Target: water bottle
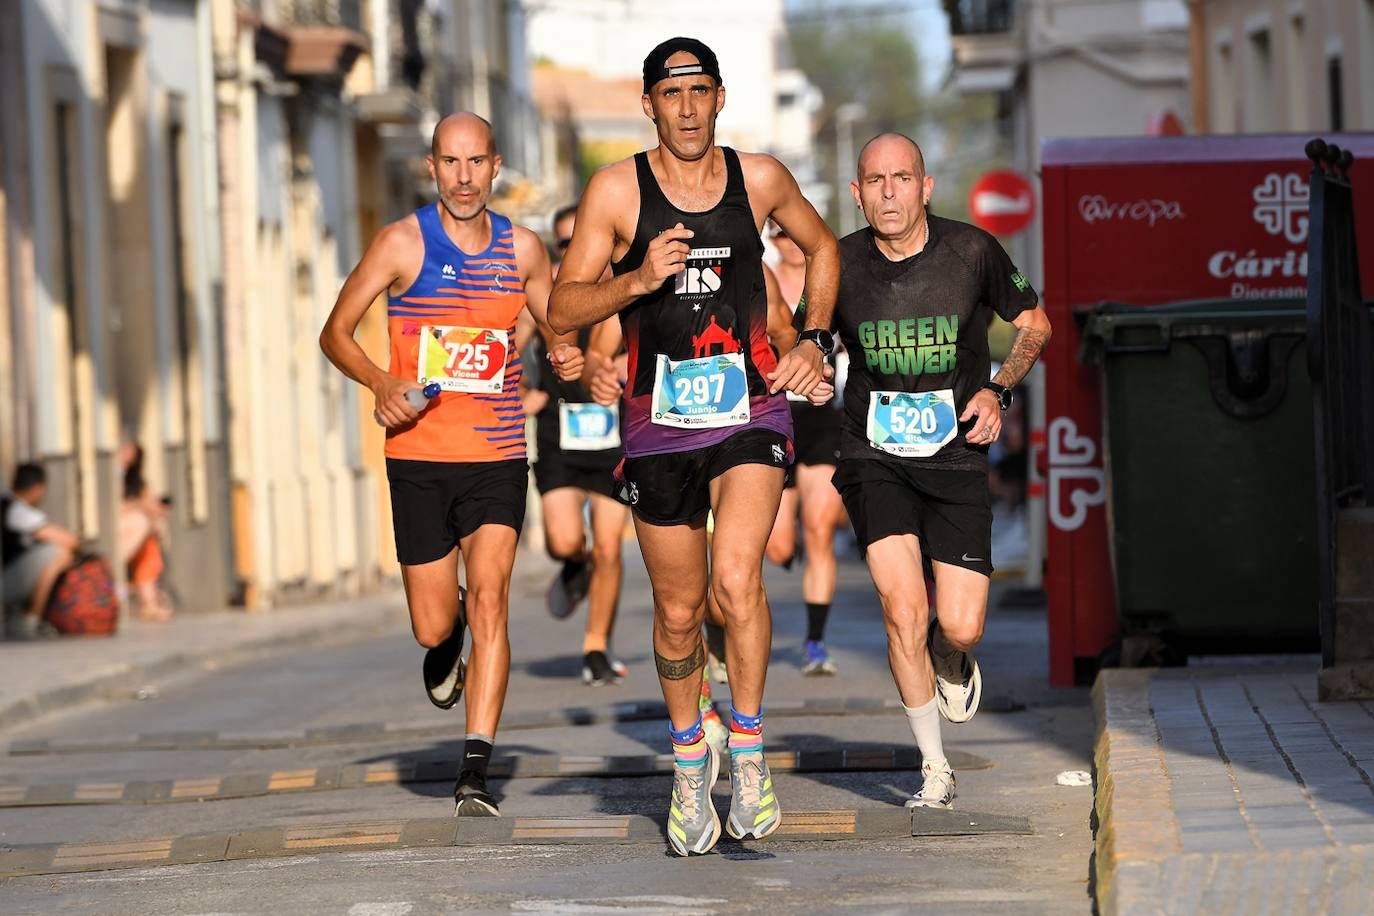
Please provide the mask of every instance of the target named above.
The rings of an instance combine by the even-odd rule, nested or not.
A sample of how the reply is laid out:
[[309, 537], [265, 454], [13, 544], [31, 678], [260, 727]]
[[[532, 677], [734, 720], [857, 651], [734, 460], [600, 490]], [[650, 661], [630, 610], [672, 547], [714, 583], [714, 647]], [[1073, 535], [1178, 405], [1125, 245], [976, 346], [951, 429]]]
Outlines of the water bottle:
[[[438, 395], [441, 389], [437, 382], [431, 382], [423, 388], [416, 387], [408, 389], [405, 394], [405, 398], [411, 407], [418, 412], [422, 412], [428, 404], [429, 400]], [[384, 425], [382, 420], [374, 409], [374, 418], [379, 425]]]

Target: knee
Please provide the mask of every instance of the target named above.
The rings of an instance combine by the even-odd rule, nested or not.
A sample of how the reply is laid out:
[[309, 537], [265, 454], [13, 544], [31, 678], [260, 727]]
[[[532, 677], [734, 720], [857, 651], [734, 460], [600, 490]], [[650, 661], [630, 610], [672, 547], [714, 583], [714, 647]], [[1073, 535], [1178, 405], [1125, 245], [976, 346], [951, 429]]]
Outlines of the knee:
[[828, 550], [833, 543], [836, 527], [833, 518], [825, 513], [817, 512], [810, 512], [803, 515], [803, 523], [806, 540], [809, 548], [817, 547]]
[[766, 548], [766, 554], [768, 561], [776, 565], [782, 565], [795, 555], [795, 538], [792, 533], [774, 535], [769, 541]]
[[622, 562], [622, 550], [619, 538], [605, 538], [594, 541], [592, 553], [594, 566], [598, 569], [618, 569]]
[[490, 585], [481, 584], [472, 586], [467, 589], [465, 606], [469, 626], [476, 632], [487, 626], [504, 626], [508, 612], [508, 603], [509, 589], [507, 583], [494, 583]]
[[703, 604], [682, 600], [663, 600], [656, 597], [655, 627], [668, 643], [690, 647], [698, 637], [703, 615]]
[[567, 529], [561, 529], [546, 530], [545, 535], [547, 553], [555, 560], [568, 560], [582, 556], [585, 551], [585, 545], [583, 536], [580, 530], [571, 531]]
[[890, 641], [898, 643], [905, 650], [913, 652], [923, 651], [926, 646], [929, 611], [925, 602], [906, 597], [899, 600], [883, 600], [884, 623]]
[[971, 650], [980, 641], [983, 634], [983, 624], [981, 620], [975, 617], [955, 618], [948, 621], [941, 621], [941, 633], [945, 641], [957, 649], [966, 652]]
[[713, 572], [712, 589], [718, 600], [722, 611], [728, 619], [735, 613], [747, 612], [762, 594], [761, 570], [730, 563], [717, 565]]
[[435, 648], [443, 643], [453, 633], [453, 623], [444, 623], [442, 617], [432, 615], [424, 616], [413, 614], [412, 621], [412, 631], [417, 643], [425, 649]]

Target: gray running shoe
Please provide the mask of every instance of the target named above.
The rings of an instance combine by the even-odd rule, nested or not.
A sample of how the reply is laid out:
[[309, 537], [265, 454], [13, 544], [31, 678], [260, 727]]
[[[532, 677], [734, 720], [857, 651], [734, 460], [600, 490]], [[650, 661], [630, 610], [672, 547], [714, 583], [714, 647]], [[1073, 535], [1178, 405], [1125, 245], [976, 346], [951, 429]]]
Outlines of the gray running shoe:
[[781, 812], [774, 793], [770, 772], [763, 753], [759, 750], [745, 753], [731, 753], [732, 800], [726, 828], [733, 838], [740, 840], [748, 838], [763, 839], [776, 830], [781, 820]]
[[962, 723], [971, 719], [978, 709], [981, 697], [981, 673], [976, 659], [969, 653], [953, 649], [946, 644], [937, 622], [932, 622], [928, 640], [928, 648], [935, 675], [935, 692], [938, 709], [945, 719], [952, 723]]
[[949, 810], [956, 795], [954, 773], [946, 760], [937, 764], [923, 763], [922, 768], [923, 784], [904, 805], [909, 809], [923, 807]]
[[680, 856], [698, 855], [708, 853], [719, 839], [721, 828], [720, 821], [711, 800], [711, 789], [719, 775], [719, 756], [708, 743], [704, 765], [695, 767], [674, 767], [674, 784], [667, 827], [668, 837], [672, 850]]

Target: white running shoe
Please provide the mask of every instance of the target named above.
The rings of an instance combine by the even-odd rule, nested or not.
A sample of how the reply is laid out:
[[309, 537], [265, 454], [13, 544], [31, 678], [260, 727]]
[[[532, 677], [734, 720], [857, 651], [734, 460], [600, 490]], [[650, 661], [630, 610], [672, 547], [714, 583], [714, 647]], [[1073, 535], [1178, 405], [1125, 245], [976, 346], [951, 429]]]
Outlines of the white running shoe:
[[933, 620], [928, 639], [928, 648], [935, 674], [935, 694], [939, 711], [946, 720], [955, 724], [966, 722], [977, 712], [981, 698], [981, 673], [976, 659], [969, 653], [953, 649], [945, 644], [937, 623]]
[[955, 776], [947, 761], [941, 761], [938, 765], [927, 762], [922, 765], [923, 782], [920, 788], [905, 803], [906, 808], [911, 809], [922, 807], [949, 810], [956, 795], [955, 786]]

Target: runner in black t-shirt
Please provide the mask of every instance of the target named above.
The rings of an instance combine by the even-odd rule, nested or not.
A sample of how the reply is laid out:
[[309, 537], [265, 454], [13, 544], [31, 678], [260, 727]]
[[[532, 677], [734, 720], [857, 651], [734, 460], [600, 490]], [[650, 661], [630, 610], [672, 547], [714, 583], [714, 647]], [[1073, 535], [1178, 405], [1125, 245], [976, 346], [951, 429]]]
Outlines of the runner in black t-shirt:
[[[537, 460], [533, 471], [541, 502], [546, 548], [550, 556], [564, 564], [547, 589], [547, 606], [555, 618], [571, 616], [584, 598], [589, 602], [582, 644], [584, 682], [594, 687], [616, 683], [627, 674], [624, 665], [611, 655], [609, 643], [616, 615], [623, 575], [621, 543], [629, 511], [612, 496], [613, 472], [621, 457], [618, 407], [597, 405], [579, 380], [563, 381], [552, 371], [541, 371], [537, 382], [544, 401], [536, 415]], [[557, 210], [552, 221], [556, 243], [554, 275], [574, 232], [576, 205]], [[578, 333], [577, 346], [586, 354], [594, 328], [584, 328]], [[589, 507], [590, 546], [583, 512]], [[542, 356], [541, 341], [534, 342]]]
[[[828, 401], [824, 362], [838, 263], [834, 238], [784, 166], [771, 156], [738, 152], [715, 144], [715, 120], [727, 100], [716, 55], [700, 41], [675, 37], [653, 49], [645, 59], [642, 108], [655, 125], [659, 145], [593, 175], [579, 206], [576, 230], [555, 288], [553, 326], [573, 330], [619, 315], [629, 356], [622, 406], [625, 454], [621, 494], [632, 510], [655, 602], [654, 655], [669, 715], [674, 754], [674, 788], [667, 826], [671, 846], [678, 855], [703, 854], [718, 841], [721, 825], [709, 798], [721, 761], [706, 739], [700, 713], [700, 675], [706, 655], [700, 634], [708, 587], [719, 601], [726, 621], [732, 707], [729, 759], [733, 794], [726, 828], [736, 839], [768, 837], [782, 821], [763, 749], [763, 692], [771, 639], [771, 618], [761, 577], [764, 548], [790, 462], [791, 420], [783, 390]], [[809, 257], [806, 290], [813, 323], [794, 350], [776, 359], [767, 340], [768, 307], [760, 230], [770, 216], [787, 229]], [[715, 536], [708, 548], [705, 523], [708, 510], [715, 515]], [[600, 279], [609, 262], [615, 278]]]
[[[882, 134], [864, 146], [852, 190], [870, 225], [841, 240], [841, 284], [833, 319], [851, 359], [844, 399], [840, 462], [835, 477], [880, 596], [889, 635], [889, 662], [923, 761], [923, 783], [906, 806], [948, 808], [954, 796], [954, 779], [941, 746], [939, 716], [963, 723], [977, 710], [982, 679], [970, 652], [983, 634], [991, 566], [991, 525], [987, 449], [998, 437], [1012, 388], [1024, 377], [1050, 336], [1050, 325], [1033, 289], [991, 235], [975, 227], [925, 212], [934, 186], [917, 144], [900, 134]], [[991, 382], [987, 325], [994, 312], [1018, 328], [1009, 355]], [[939, 615], [928, 640], [923, 561], [933, 567]]]

